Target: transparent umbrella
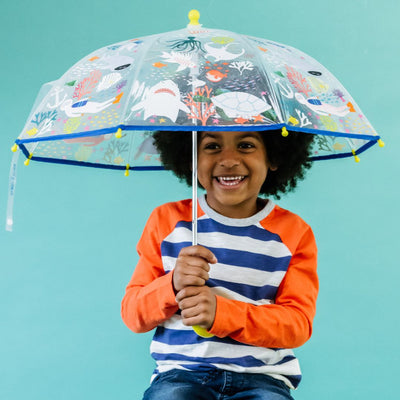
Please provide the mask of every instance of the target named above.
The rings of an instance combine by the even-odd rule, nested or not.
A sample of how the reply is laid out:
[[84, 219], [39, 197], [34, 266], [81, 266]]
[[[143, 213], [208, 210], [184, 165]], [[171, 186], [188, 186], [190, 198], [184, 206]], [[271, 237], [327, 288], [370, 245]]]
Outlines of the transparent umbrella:
[[[6, 229], [11, 230], [13, 225], [12, 208], [16, 177], [18, 149], [26, 156], [25, 164], [34, 161], [123, 170], [127, 176], [130, 170], [162, 169], [159, 157], [153, 145], [151, 133], [156, 130], [185, 131], [193, 134], [193, 205], [197, 199], [196, 136], [198, 131], [263, 131], [281, 129], [284, 136], [292, 131], [316, 134], [312, 159], [319, 160], [352, 157], [359, 161], [358, 155], [376, 143], [383, 146], [383, 142], [350, 94], [326, 68], [309, 56], [295, 48], [268, 40], [219, 29], [208, 29], [199, 24], [199, 13], [193, 9], [189, 14], [190, 22], [185, 29], [133, 39], [107, 46], [93, 52], [75, 64], [60, 78], [43, 86], [24, 127], [12, 148], [15, 152], [10, 172], [9, 200]], [[193, 243], [197, 244], [196, 207], [193, 207]]]

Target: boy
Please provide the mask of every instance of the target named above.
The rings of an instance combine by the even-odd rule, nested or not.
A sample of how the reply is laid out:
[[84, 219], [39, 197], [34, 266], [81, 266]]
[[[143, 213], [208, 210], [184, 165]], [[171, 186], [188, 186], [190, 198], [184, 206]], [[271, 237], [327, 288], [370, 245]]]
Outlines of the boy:
[[[310, 166], [308, 159], [311, 149], [312, 135], [292, 133], [283, 138], [279, 130], [262, 132], [200, 132], [198, 142], [198, 181], [207, 193], [198, 200], [198, 246], [191, 246], [191, 200], [166, 204], [155, 209], [149, 219], [137, 247], [140, 258], [122, 302], [122, 317], [127, 326], [135, 332], [145, 332], [157, 327], [151, 346], [151, 353], [157, 364], [150, 388], [145, 392], [144, 399], [291, 399], [290, 390], [296, 388], [301, 378], [298, 362], [290, 349], [302, 345], [311, 335], [318, 288], [316, 269], [316, 246], [312, 232], [308, 225], [296, 215], [282, 209], [269, 200], [261, 198], [260, 194], [278, 195], [293, 189]], [[191, 178], [191, 135], [184, 132], [156, 132], [154, 137], [164, 165], [190, 184]], [[196, 324], [215, 336], [208, 338], [200, 337], [190, 328]]]

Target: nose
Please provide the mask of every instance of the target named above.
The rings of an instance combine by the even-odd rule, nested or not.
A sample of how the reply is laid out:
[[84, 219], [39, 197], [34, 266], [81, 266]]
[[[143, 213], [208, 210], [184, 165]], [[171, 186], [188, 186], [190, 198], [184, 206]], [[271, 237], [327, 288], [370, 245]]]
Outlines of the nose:
[[221, 152], [220, 154], [219, 161], [220, 166], [227, 168], [232, 168], [239, 165], [240, 163], [240, 158], [236, 150], [234, 149], [228, 148], [224, 148]]

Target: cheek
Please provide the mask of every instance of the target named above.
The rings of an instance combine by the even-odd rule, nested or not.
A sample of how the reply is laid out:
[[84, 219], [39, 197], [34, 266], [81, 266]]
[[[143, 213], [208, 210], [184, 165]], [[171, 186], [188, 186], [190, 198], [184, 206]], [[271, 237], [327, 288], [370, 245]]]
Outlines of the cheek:
[[205, 173], [204, 169], [200, 166], [202, 165], [198, 165], [198, 169], [197, 173], [198, 181], [200, 185], [202, 188], [206, 188], [209, 186], [211, 179], [209, 175], [210, 174]]

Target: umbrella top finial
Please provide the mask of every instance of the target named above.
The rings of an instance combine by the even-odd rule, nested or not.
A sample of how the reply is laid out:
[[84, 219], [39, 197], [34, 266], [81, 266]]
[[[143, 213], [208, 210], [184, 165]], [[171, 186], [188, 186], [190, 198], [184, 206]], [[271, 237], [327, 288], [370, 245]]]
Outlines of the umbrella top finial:
[[200, 25], [199, 22], [200, 14], [198, 10], [193, 9], [188, 13], [188, 17], [190, 21], [188, 25]]

